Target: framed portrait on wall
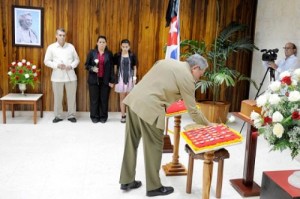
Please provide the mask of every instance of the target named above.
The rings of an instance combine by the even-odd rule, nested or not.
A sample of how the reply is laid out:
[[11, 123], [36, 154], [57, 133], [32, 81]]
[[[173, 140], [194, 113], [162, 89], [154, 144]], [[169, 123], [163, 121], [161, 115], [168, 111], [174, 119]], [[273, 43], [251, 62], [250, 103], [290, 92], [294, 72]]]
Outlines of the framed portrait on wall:
[[13, 45], [16, 46], [43, 47], [43, 8], [36, 7], [16, 6], [12, 6], [12, 17], [13, 21], [12, 34]]

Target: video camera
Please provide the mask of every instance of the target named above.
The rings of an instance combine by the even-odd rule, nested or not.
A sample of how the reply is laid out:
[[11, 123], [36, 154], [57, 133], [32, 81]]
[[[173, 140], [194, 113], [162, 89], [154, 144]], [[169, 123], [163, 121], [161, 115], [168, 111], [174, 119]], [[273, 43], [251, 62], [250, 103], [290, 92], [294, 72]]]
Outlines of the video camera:
[[277, 54], [279, 50], [276, 48], [277, 49], [272, 49], [266, 50], [268, 49], [262, 49], [261, 52], [265, 52], [262, 54], [262, 61], [273, 61], [277, 59]]

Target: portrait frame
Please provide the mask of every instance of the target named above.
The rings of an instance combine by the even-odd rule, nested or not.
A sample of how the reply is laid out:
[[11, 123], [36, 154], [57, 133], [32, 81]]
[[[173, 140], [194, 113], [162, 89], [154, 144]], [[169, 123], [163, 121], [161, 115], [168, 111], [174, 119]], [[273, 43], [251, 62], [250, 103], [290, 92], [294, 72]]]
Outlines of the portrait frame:
[[41, 7], [37, 7], [19, 6], [13, 5], [12, 8], [12, 42], [13, 46], [37, 47], [43, 47], [43, 27], [44, 15], [43, 17], [44, 9]]

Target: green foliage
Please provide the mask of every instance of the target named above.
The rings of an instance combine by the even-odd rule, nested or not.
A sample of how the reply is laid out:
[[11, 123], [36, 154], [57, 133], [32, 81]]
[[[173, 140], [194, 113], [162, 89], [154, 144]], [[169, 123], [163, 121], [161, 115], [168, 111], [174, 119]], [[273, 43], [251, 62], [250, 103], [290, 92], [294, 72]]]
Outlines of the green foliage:
[[213, 92], [213, 101], [218, 101], [220, 98], [220, 88], [223, 84], [227, 87], [231, 86], [235, 86], [237, 82], [245, 80], [249, 81], [254, 84], [255, 88], [257, 88], [256, 83], [248, 77], [245, 76], [238, 71], [234, 70], [232, 66], [227, 66], [227, 61], [230, 56], [235, 52], [244, 51], [251, 51], [254, 49], [258, 49], [252, 42], [249, 38], [240, 38], [238, 33], [245, 30], [246, 26], [241, 24], [235, 23], [231, 23], [220, 32], [215, 39], [213, 43], [209, 46], [206, 45], [204, 41], [190, 40], [184, 40], [181, 42], [182, 54], [181, 52], [182, 57], [187, 57], [193, 54], [197, 53], [207, 58], [207, 59], [211, 66], [209, 69], [207, 69], [202, 80], [197, 83], [196, 88], [200, 88], [202, 93], [207, 91], [210, 87]]

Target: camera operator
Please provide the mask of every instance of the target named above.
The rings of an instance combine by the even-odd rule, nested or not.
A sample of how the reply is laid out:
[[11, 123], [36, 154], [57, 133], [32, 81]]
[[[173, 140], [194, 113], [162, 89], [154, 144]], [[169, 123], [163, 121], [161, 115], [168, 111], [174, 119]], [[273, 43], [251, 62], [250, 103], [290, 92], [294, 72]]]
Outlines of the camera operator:
[[296, 55], [297, 53], [297, 48], [295, 44], [290, 42], [287, 42], [284, 48], [285, 55], [285, 59], [280, 60], [275, 63], [276, 62], [272, 61], [265, 62], [267, 67], [269, 67], [275, 70], [275, 79], [277, 80], [279, 79], [279, 75], [281, 72], [288, 71], [292, 71], [298, 68], [300, 68], [300, 61], [297, 57]]

